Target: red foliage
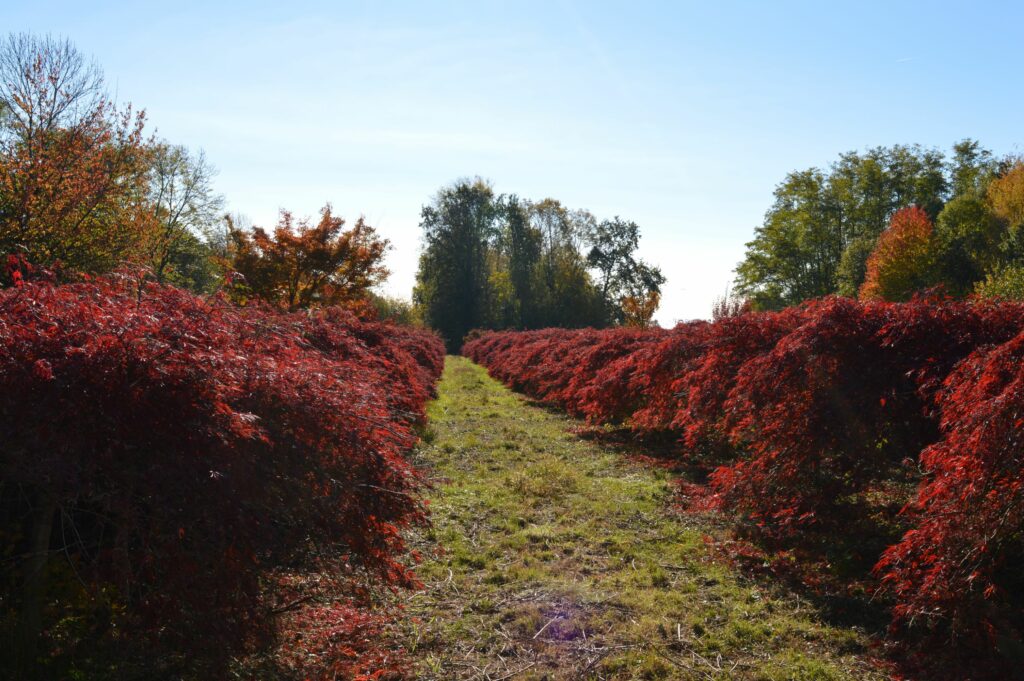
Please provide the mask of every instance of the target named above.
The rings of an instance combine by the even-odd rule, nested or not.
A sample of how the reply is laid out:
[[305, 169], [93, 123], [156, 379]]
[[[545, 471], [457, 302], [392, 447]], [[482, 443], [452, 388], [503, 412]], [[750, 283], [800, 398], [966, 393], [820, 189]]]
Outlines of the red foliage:
[[443, 363], [443, 347], [434, 335], [385, 324], [363, 324], [341, 311], [281, 315], [255, 308], [240, 310], [218, 299], [206, 300], [178, 290], [113, 277], [62, 286], [32, 282], [0, 291], [0, 463], [5, 509], [53, 507], [39, 522], [53, 524], [53, 547], [64, 549], [77, 574], [92, 591], [114, 592], [126, 615], [118, 639], [220, 661], [266, 636], [277, 597], [266, 589], [268, 575], [305, 566], [335, 570], [348, 566], [354, 578], [400, 587], [415, 581], [405, 565], [400, 529], [424, 520], [425, 510], [417, 495], [421, 480], [403, 455], [418, 439], [415, 430]]
[[19, 287], [29, 281], [53, 282], [59, 279], [63, 273], [59, 263], [56, 263], [54, 267], [49, 269], [36, 267], [22, 255], [11, 254], [5, 257], [4, 268], [0, 275], [0, 288]]
[[355, 681], [369, 681], [395, 678], [395, 672], [407, 672], [401, 660], [396, 660], [394, 652], [380, 648], [379, 643], [388, 623], [387, 619], [378, 614], [368, 611], [357, 602], [338, 602], [306, 608], [287, 618], [279, 656], [281, 667], [293, 676], [308, 681], [333, 681], [337, 679], [351, 679]]
[[608, 333], [605, 340], [600, 340], [575, 368], [577, 372], [570, 379], [567, 389], [562, 395], [562, 401], [572, 412], [584, 417], [592, 423], [621, 423], [631, 416], [644, 401], [648, 391], [649, 375], [638, 368], [649, 355], [674, 333], [655, 328], [642, 331], [623, 329]]
[[652, 376], [652, 388], [647, 405], [635, 413], [636, 426], [654, 429], [670, 429], [679, 432], [689, 451], [700, 450], [706, 456], [713, 452], [715, 460], [727, 454], [726, 424], [730, 415], [726, 403], [740, 370], [746, 363], [770, 350], [779, 338], [799, 323], [802, 315], [796, 309], [781, 313], [754, 313], [724, 318], [712, 324], [693, 325], [691, 332], [675, 344], [665, 343], [657, 349], [663, 357], [648, 361], [643, 370]]
[[887, 549], [876, 569], [886, 589], [896, 595], [895, 624], [902, 627], [918, 627], [947, 640], [967, 639], [974, 649], [997, 650], [1003, 655], [987, 659], [984, 665], [996, 677], [1010, 669], [1020, 670], [1024, 645], [1024, 581], [1019, 567], [1024, 556], [1024, 460], [1024, 333], [1005, 344], [979, 349], [947, 378], [940, 398], [943, 439], [929, 447], [921, 457], [927, 472], [913, 504], [907, 509], [915, 524], [899, 543]]
[[727, 504], [747, 511], [776, 533], [806, 522], [848, 525], [876, 482], [907, 477], [900, 463], [915, 460], [919, 452], [938, 437], [933, 397], [936, 387], [957, 363], [982, 344], [1005, 342], [1024, 326], [1024, 308], [1016, 304], [997, 307], [947, 301], [916, 300], [905, 304], [861, 304], [839, 297], [813, 303], [803, 310], [807, 321], [779, 341], [771, 351], [749, 362], [743, 369], [727, 408], [738, 416], [731, 431], [735, 441], [743, 443], [750, 456], [732, 468], [718, 470], [713, 483], [725, 495]]
[[879, 333], [885, 321], [884, 308], [861, 305], [849, 299], [833, 298], [808, 305], [803, 322], [778, 339], [774, 346], [747, 360], [727, 401], [733, 442], [744, 445], [746, 457], [733, 465], [716, 470], [711, 480], [726, 506], [744, 511], [771, 533], [778, 534], [796, 530], [805, 524], [848, 520], [849, 506], [860, 501], [856, 494], [888, 472], [891, 464], [922, 448], [929, 434], [911, 383], [904, 372], [893, 371], [892, 360], [883, 349]]

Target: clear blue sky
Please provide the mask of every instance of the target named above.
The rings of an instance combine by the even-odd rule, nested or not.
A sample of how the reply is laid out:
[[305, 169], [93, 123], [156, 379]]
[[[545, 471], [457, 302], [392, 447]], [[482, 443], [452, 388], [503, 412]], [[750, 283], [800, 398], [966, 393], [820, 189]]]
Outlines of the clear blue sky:
[[144, 108], [160, 137], [203, 150], [220, 171], [216, 184], [233, 210], [249, 215], [256, 224], [272, 224], [280, 207], [312, 216], [326, 200], [349, 219], [362, 214], [394, 243], [388, 293], [409, 297], [419, 250], [419, 209], [439, 187], [461, 177], [479, 175], [492, 180], [497, 191], [535, 199], [553, 196], [571, 208], [588, 208], [600, 217], [623, 216], [642, 225], [642, 256], [661, 266], [668, 279], [659, 321], [709, 316], [711, 301], [724, 291], [781, 178], [791, 169], [828, 165], [840, 152], [901, 142], [948, 148], [955, 140], [972, 136], [999, 154], [1022, 151], [1024, 4], [1016, 2], [598, 2], [570, 0], [539, 2], [295, 2], [9, 2], [0, 7], [0, 31], [34, 31], [66, 36], [98, 60], [118, 98]]

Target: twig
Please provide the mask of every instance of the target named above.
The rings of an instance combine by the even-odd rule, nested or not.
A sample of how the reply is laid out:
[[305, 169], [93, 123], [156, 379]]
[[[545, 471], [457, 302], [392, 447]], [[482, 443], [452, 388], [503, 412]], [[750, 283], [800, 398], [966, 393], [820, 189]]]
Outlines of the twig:
[[492, 681], [502, 681], [506, 679], [510, 678], [532, 667], [537, 663], [531, 662], [525, 666], [499, 677], [495, 677]]
[[560, 615], [556, 615], [556, 616], [552, 618], [539, 629], [532, 638], [535, 640], [547, 627], [560, 618]]
[[295, 609], [300, 605], [306, 602], [313, 600], [314, 596], [310, 595], [307, 595], [293, 601], [284, 606], [270, 610], [271, 614], [281, 614]]

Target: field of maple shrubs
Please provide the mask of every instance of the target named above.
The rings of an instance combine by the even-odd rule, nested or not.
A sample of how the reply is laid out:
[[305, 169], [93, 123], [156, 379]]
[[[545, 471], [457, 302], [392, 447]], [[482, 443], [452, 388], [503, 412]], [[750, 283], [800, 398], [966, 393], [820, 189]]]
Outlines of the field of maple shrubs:
[[933, 679], [941, 662], [951, 676], [1010, 678], [1024, 665], [1024, 502], [1024, 305], [919, 299], [906, 303], [861, 302], [833, 296], [779, 312], [745, 313], [711, 322], [685, 322], [672, 329], [549, 330], [472, 334], [462, 352], [514, 389], [597, 424], [614, 424], [671, 445], [671, 453], [707, 477], [681, 487], [694, 507], [727, 510], [757, 543], [792, 559], [820, 558], [821, 573], [803, 578], [835, 590], [836, 578], [860, 589], [862, 598], [880, 605], [891, 620], [889, 640], [913, 666], [927, 665]]
[[31, 279], [28, 266], [12, 258], [6, 272], [8, 287], [0, 292], [0, 491], [4, 656], [5, 667], [52, 678], [129, 678], [133, 659], [144, 677], [153, 678], [161, 667], [175, 677], [219, 678], [228, 664], [247, 657], [259, 677], [376, 678], [395, 664], [376, 636], [383, 617], [375, 604], [382, 592], [413, 584], [412, 557], [401, 539], [402, 528], [425, 521], [420, 476], [406, 459], [445, 361], [442, 341], [429, 331], [361, 320], [339, 309], [287, 314], [258, 306], [239, 308], [216, 296], [203, 297], [122, 274], [59, 285]]

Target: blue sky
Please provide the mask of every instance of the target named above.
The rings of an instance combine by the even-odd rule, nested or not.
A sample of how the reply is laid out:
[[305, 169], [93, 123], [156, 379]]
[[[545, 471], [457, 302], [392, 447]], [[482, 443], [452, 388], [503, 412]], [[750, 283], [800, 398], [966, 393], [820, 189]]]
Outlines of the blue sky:
[[0, 7], [0, 31], [31, 31], [66, 36], [100, 63], [119, 100], [147, 109], [151, 128], [169, 141], [203, 149], [219, 171], [216, 185], [232, 209], [263, 225], [274, 223], [279, 207], [312, 216], [328, 200], [348, 219], [362, 214], [393, 243], [387, 292], [409, 297], [419, 250], [419, 209], [439, 187], [461, 177], [479, 175], [492, 180], [497, 191], [534, 199], [555, 197], [570, 207], [632, 219], [642, 227], [641, 256], [661, 266], [667, 277], [660, 322], [709, 316], [711, 301], [723, 293], [780, 180], [792, 169], [828, 165], [840, 152], [902, 142], [945, 148], [969, 136], [998, 153], [1022, 152], [1024, 52], [1020, 49], [1024, 4], [1013, 2], [583, 2], [296, 2], [59, 3], [9, 2]]

